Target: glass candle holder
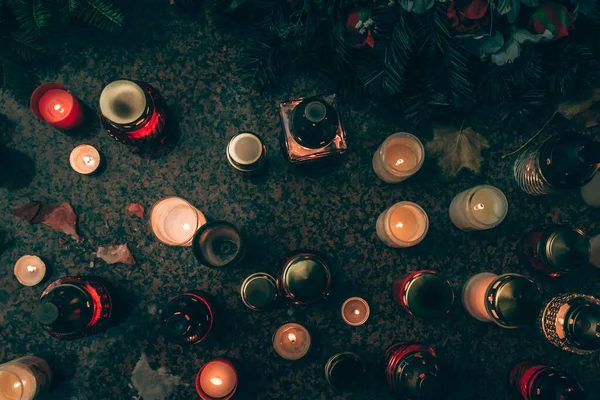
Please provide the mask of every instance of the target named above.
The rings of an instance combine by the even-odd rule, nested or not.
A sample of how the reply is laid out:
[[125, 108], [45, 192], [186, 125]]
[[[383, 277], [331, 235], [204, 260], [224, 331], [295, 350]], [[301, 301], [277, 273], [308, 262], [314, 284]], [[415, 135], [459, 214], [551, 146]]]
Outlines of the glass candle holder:
[[350, 352], [343, 352], [331, 356], [325, 365], [325, 376], [328, 383], [335, 389], [340, 392], [347, 391], [357, 391], [364, 387], [366, 379], [366, 367], [361, 357], [354, 353]]
[[94, 173], [99, 167], [101, 163], [101, 156], [97, 149], [90, 145], [83, 144], [74, 148], [70, 154], [69, 161], [71, 168], [77, 172], [77, 173], [85, 175]]
[[260, 137], [252, 132], [242, 132], [231, 138], [227, 147], [227, 158], [230, 164], [239, 172], [245, 175], [253, 175], [259, 173], [265, 165], [267, 160], [267, 149]]
[[390, 247], [399, 248], [414, 246], [423, 240], [428, 230], [429, 223], [427, 214], [420, 206], [412, 202], [404, 201], [395, 204], [380, 214], [376, 224], [376, 232], [380, 240]]
[[499, 276], [491, 273], [481, 273], [473, 276], [464, 284], [462, 295], [463, 305], [469, 314], [476, 319], [483, 322], [493, 322], [504, 328], [515, 328], [529, 324], [534, 323], [540, 309], [541, 294], [534, 282], [524, 276], [516, 274], [504, 274]]
[[241, 261], [245, 253], [245, 246], [241, 234], [236, 227], [229, 223], [224, 221], [213, 221], [201, 226], [196, 233], [192, 241], [192, 249], [195, 256], [200, 263], [205, 266], [215, 268], [234, 266]]
[[398, 303], [411, 315], [427, 320], [432, 320], [440, 318], [448, 314], [451, 310], [454, 303], [454, 293], [450, 284], [447, 280], [434, 271], [428, 270], [422, 270], [400, 276], [395, 280], [392, 286], [392, 293], [394, 300]]
[[385, 363], [385, 375], [388, 385], [394, 392], [394, 393], [402, 398], [411, 399], [428, 399], [433, 400], [443, 398], [442, 391], [441, 374], [436, 355], [432, 348], [419, 343], [398, 342], [389, 347], [386, 352]]
[[271, 308], [277, 299], [278, 296], [276, 280], [270, 275], [265, 273], [259, 272], [251, 275], [243, 281], [240, 292], [243, 303], [250, 309], [255, 310], [263, 310]]
[[451, 219], [455, 226], [464, 231], [483, 230], [494, 228], [504, 220], [508, 210], [508, 203], [504, 194], [498, 189], [489, 185], [480, 185], [464, 191], [455, 196], [450, 206], [449, 213]]
[[120, 142], [130, 145], [137, 146], [150, 143], [155, 143], [164, 139], [163, 130], [165, 126], [167, 117], [164, 101], [157, 90], [149, 84], [142, 82], [122, 79], [111, 82], [102, 91], [99, 102], [100, 118], [103, 126], [111, 137]]
[[370, 315], [370, 308], [368, 303], [363, 299], [359, 297], [351, 297], [344, 302], [341, 308], [341, 314], [343, 319], [345, 323], [351, 326], [360, 326], [364, 324], [368, 319]]
[[0, 365], [0, 398], [8, 400], [31, 400], [37, 397], [39, 394], [48, 390], [52, 382], [52, 372], [47, 362], [40, 358], [32, 355], [28, 355]]
[[192, 205], [183, 199], [176, 197], [167, 197], [155, 203], [151, 208], [149, 221], [151, 230], [155, 237], [164, 244], [171, 246], [191, 246], [194, 235], [200, 227], [207, 223], [206, 216]]
[[551, 277], [556, 277], [576, 271], [589, 265], [591, 249], [590, 239], [581, 230], [563, 226], [550, 226], [538, 228], [527, 234], [518, 244], [519, 254], [524, 264]]
[[422, 142], [415, 136], [409, 133], [400, 132], [389, 136], [382, 144], [374, 154], [372, 163], [375, 174], [382, 180], [388, 183], [397, 183], [403, 181], [417, 172], [421, 167], [424, 161], [424, 148]]
[[58, 129], [65, 130], [71, 130], [81, 126], [85, 118], [85, 113], [83, 108], [75, 96], [64, 86], [58, 83], [50, 82], [39, 86], [33, 93], [30, 99], [30, 107], [34, 115], [39, 119]]
[[600, 268], [600, 234], [599, 234], [597, 235], [596, 235], [590, 239], [590, 263], [594, 266]]
[[585, 203], [592, 207], [600, 207], [600, 173], [596, 173], [591, 181], [585, 185], [581, 187], [580, 192], [581, 196]]
[[52, 283], [42, 292], [39, 303], [35, 312], [36, 319], [41, 323], [46, 331], [52, 336], [59, 339], [72, 340], [88, 336], [104, 329], [109, 325], [113, 312], [113, 305], [111, 296], [107, 287], [100, 278], [90, 277], [64, 277]]
[[212, 328], [214, 320], [213, 309], [201, 292], [193, 291], [174, 296], [165, 306], [161, 313], [161, 327], [166, 337], [172, 342], [180, 344], [197, 344], [205, 340]]
[[289, 323], [280, 327], [275, 333], [273, 337], [273, 346], [276, 352], [283, 358], [289, 360], [297, 360], [304, 357], [310, 349], [311, 345], [311, 337], [308, 331], [302, 326], [296, 323]]
[[236, 370], [232, 363], [224, 359], [215, 359], [204, 365], [198, 373], [195, 382], [197, 393], [202, 400], [226, 400], [231, 399], [238, 387], [238, 375]]
[[551, 367], [541, 365], [532, 361], [522, 361], [515, 365], [512, 369], [509, 376], [509, 388], [520, 398], [524, 400], [539, 400], [550, 399], [573, 400], [586, 400], [585, 392], [578, 382], [571, 376]]
[[594, 353], [600, 350], [600, 315], [600, 300], [592, 296], [575, 293], [567, 293], [555, 297], [545, 305], [538, 319], [538, 326], [546, 339], [555, 346], [566, 351], [582, 355]]
[[278, 287], [280, 294], [294, 304], [310, 304], [324, 299], [329, 296], [331, 288], [331, 271], [327, 261], [321, 256], [311, 252], [300, 252], [293, 255], [286, 260], [281, 268], [277, 282]]
[[31, 255], [25, 255], [17, 260], [14, 267], [14, 273], [19, 283], [25, 286], [34, 286], [40, 283], [44, 278], [46, 274], [46, 265], [39, 257]]

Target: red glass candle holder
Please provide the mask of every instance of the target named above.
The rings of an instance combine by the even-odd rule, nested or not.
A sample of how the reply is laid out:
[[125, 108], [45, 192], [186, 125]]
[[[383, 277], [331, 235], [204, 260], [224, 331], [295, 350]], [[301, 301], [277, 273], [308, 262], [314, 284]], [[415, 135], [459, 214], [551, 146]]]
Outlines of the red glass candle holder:
[[[224, 359], [214, 359], [202, 367], [196, 376], [195, 385], [197, 393], [202, 400], [230, 400], [236, 391], [238, 386], [238, 375], [236, 370], [232, 363]], [[204, 376], [207, 374], [211, 376]]]
[[398, 342], [389, 347], [386, 352], [385, 361], [385, 375], [388, 386], [397, 394], [408, 400], [425, 399], [435, 399], [440, 398], [442, 389], [440, 370], [437, 361], [437, 356], [432, 348], [422, 344], [406, 342]]
[[428, 320], [435, 319], [445, 316], [450, 312], [454, 302], [454, 293], [450, 284], [447, 280], [432, 270], [422, 270], [411, 273], [402, 275], [395, 280], [392, 286], [392, 295], [395, 301], [401, 305], [405, 311], [414, 316]]
[[63, 85], [54, 82], [50, 82], [41, 85], [33, 92], [30, 101], [30, 107], [34, 115], [39, 119], [58, 129], [65, 130], [71, 130], [80, 126], [84, 121], [84, 109], [74, 95]]
[[510, 372], [509, 377], [509, 385], [513, 392], [525, 400], [559, 399], [570, 400], [585, 400], [586, 397], [583, 389], [574, 378], [555, 369], [550, 367], [538, 364], [532, 361], [522, 361], [514, 366]]

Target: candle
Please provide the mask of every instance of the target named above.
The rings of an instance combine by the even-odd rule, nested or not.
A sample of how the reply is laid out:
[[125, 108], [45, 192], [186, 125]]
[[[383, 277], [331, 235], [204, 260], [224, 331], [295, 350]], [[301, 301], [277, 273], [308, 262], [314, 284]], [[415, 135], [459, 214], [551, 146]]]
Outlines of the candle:
[[373, 157], [373, 167], [374, 171], [379, 178], [388, 183], [397, 183], [403, 181], [417, 172], [421, 167], [424, 161], [424, 148], [420, 140], [412, 134], [402, 132], [393, 134], [386, 139], [375, 153]]
[[395, 280], [392, 286], [392, 294], [394, 299], [410, 314], [417, 317], [430, 320], [442, 317], [449, 313], [454, 303], [454, 292], [449, 282], [434, 271], [430, 270], [423, 270], [402, 275]]
[[199, 396], [204, 400], [226, 400], [231, 398], [237, 389], [238, 381], [238, 377], [237, 372], [233, 365], [228, 361], [223, 359], [216, 359], [211, 361], [202, 367], [199, 372], [196, 379], [196, 389]]
[[359, 297], [351, 297], [344, 302], [341, 308], [341, 312], [344, 322], [351, 326], [359, 326], [365, 323], [369, 317], [370, 313], [370, 308], [367, 302], [363, 299]]
[[380, 214], [376, 224], [376, 229], [379, 239], [389, 246], [397, 248], [414, 246], [422, 241], [427, 232], [429, 223], [427, 215], [423, 209], [415, 203], [404, 201], [394, 205]]
[[442, 384], [443, 380], [441, 376], [442, 372], [439, 367], [436, 354], [432, 348], [419, 343], [401, 342], [397, 342], [387, 349], [385, 357], [385, 375], [388, 385], [398, 397], [405, 399], [438, 399], [443, 398]]
[[248, 276], [243, 282], [241, 286], [240, 292], [243, 303], [250, 309], [255, 310], [262, 310], [270, 308], [277, 299], [278, 293], [275, 278], [268, 274], [261, 272]]
[[580, 192], [583, 199], [585, 203], [592, 207], [600, 207], [600, 173], [597, 172], [589, 183], [582, 187], [581, 186]]
[[39, 257], [31, 255], [25, 255], [17, 260], [14, 267], [14, 273], [20, 283], [26, 286], [34, 286], [41, 282], [45, 276], [46, 272], [46, 265]]
[[489, 185], [480, 185], [464, 191], [455, 196], [451, 203], [449, 212], [452, 222], [460, 229], [465, 231], [490, 229], [500, 224], [506, 216], [508, 208], [508, 203], [504, 194], [498, 189]]
[[492, 273], [479, 273], [468, 279], [463, 288], [462, 295], [462, 301], [465, 308], [470, 315], [480, 321], [485, 322], [489, 322], [492, 320], [488, 313], [486, 303], [486, 295], [489, 285], [499, 276]]
[[329, 384], [335, 389], [339, 391], [353, 391], [361, 389], [364, 385], [366, 378], [366, 367], [361, 357], [354, 353], [350, 352], [343, 352], [336, 354], [329, 358], [325, 366], [325, 377]]
[[154, 204], [150, 213], [150, 224], [151, 230], [157, 239], [166, 245], [175, 246], [191, 246], [194, 235], [199, 228], [207, 222], [203, 213], [198, 210], [192, 205], [183, 199], [176, 197], [167, 197]]
[[259, 171], [264, 166], [266, 159], [266, 154], [267, 150], [259, 136], [249, 132], [243, 132], [232, 137], [227, 146], [227, 157], [229, 162], [235, 169], [244, 174], [252, 174]]
[[99, 152], [92, 145], [82, 144], [73, 149], [70, 155], [69, 161], [72, 169], [81, 174], [90, 174], [96, 171], [100, 165], [101, 159]]
[[289, 323], [282, 326], [278, 329], [273, 337], [273, 346], [276, 352], [283, 358], [289, 360], [297, 360], [305, 356], [309, 351], [311, 344], [311, 337], [308, 331], [302, 326], [296, 323]]
[[79, 127], [84, 122], [84, 110], [76, 98], [68, 91], [66, 87], [57, 83], [47, 83], [38, 87], [33, 93], [30, 100], [30, 108], [36, 117], [59, 129], [68, 130]]
[[331, 289], [331, 270], [326, 259], [322, 256], [311, 252], [300, 252], [291, 256], [286, 260], [281, 268], [277, 281], [278, 288], [280, 293], [294, 304], [310, 304], [324, 299], [329, 296]]
[[229, 223], [224, 221], [212, 221], [201, 226], [195, 234], [192, 240], [192, 247], [193, 253], [197, 259], [202, 265], [215, 268], [220, 267], [234, 266], [241, 261], [245, 253], [245, 246], [241, 234], [236, 227]]
[[46, 361], [36, 356], [25, 356], [0, 365], [0, 398], [8, 400], [32, 400], [39, 394], [50, 386], [52, 378], [52, 373]]
[[597, 235], [590, 239], [590, 263], [595, 266], [599, 268], [600, 268], [600, 234]]

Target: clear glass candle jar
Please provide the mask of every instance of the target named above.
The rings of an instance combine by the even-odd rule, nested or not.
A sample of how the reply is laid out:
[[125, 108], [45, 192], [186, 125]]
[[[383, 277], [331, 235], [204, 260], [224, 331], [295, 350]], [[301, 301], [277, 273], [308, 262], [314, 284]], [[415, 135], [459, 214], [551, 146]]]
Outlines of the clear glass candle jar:
[[531, 361], [523, 361], [516, 364], [510, 372], [509, 379], [509, 384], [510, 388], [520, 399], [527, 400], [546, 400], [550, 399], [571, 400], [586, 400], [585, 392], [578, 382], [571, 376], [553, 368]]
[[47, 362], [40, 358], [32, 355], [28, 355], [0, 365], [0, 398], [4, 400], [31, 400], [37, 397], [41, 393], [49, 389], [52, 382], [52, 372]]
[[409, 133], [401, 132], [390, 136], [385, 140], [374, 154], [372, 163], [375, 174], [382, 180], [388, 183], [397, 183], [403, 181], [417, 172], [421, 167], [424, 161], [424, 147], [420, 140], [415, 136]]
[[377, 220], [376, 227], [377, 235], [382, 242], [391, 247], [400, 248], [413, 246], [421, 242], [424, 238], [428, 230], [429, 223], [427, 213], [417, 204], [412, 202], [404, 201], [395, 204], [380, 214]]
[[504, 220], [508, 210], [508, 203], [506, 197], [499, 189], [489, 185], [480, 185], [464, 191], [455, 196], [450, 206], [449, 213], [451, 219], [455, 226], [464, 231], [483, 230], [494, 228]]
[[167, 245], [174, 246], [191, 246], [194, 235], [201, 226], [207, 223], [206, 218], [202, 212], [183, 199], [176, 197], [167, 197], [155, 203], [151, 208], [149, 221], [151, 230], [155, 237], [161, 242]]
[[195, 234], [192, 241], [192, 249], [195, 256], [202, 265], [213, 268], [220, 268], [237, 265], [243, 258], [245, 253], [246, 248], [241, 234], [235, 226], [225, 221], [212, 221], [201, 226]]

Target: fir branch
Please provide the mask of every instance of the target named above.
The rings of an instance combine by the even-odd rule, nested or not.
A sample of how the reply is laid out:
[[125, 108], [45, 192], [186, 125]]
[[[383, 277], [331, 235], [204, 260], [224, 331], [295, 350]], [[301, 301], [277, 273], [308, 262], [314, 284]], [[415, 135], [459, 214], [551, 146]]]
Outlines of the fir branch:
[[463, 105], [474, 102], [474, 86], [471, 80], [472, 76], [471, 70], [469, 67], [469, 61], [466, 55], [468, 50], [460, 43], [460, 39], [453, 39], [448, 42], [444, 54], [444, 63], [448, 71], [448, 82], [454, 97], [454, 103]]
[[52, 16], [53, 0], [10, 0], [8, 4], [20, 26], [20, 28], [26, 31], [40, 35], [45, 31], [48, 26]]
[[84, 21], [97, 28], [113, 33], [118, 32], [124, 24], [124, 17], [122, 13], [112, 5], [109, 0], [83, 0], [84, 7], [82, 10], [81, 15]]
[[4, 40], [8, 47], [23, 60], [29, 62], [43, 55], [50, 53], [49, 49], [41, 42], [38, 36], [29, 32], [18, 29], [11, 32]]
[[280, 76], [282, 69], [281, 57], [280, 54], [281, 42], [270, 44], [259, 42], [248, 47], [242, 57], [241, 67], [242, 71], [241, 78], [249, 82], [254, 86], [260, 89], [274, 86]]

